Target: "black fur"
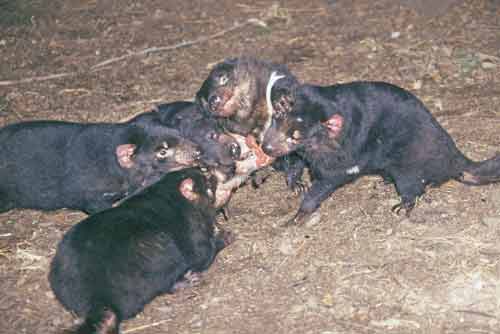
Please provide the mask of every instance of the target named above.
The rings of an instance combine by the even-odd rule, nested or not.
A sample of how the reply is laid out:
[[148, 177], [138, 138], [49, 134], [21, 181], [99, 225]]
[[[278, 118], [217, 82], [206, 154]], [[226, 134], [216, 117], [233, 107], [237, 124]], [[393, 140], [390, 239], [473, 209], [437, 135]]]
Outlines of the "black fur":
[[224, 166], [230, 169], [234, 169], [235, 160], [240, 159], [240, 148], [237, 142], [231, 137], [224, 133], [223, 129], [219, 127], [218, 123], [215, 119], [204, 114], [198, 105], [194, 103], [185, 101], [181, 101], [171, 103], [158, 105], [155, 111], [137, 116], [142, 120], [148, 117], [154, 117], [162, 124], [177, 129], [186, 138], [199, 145], [203, 152], [201, 159], [206, 164], [211, 167], [219, 167]]
[[196, 100], [205, 112], [218, 118], [227, 131], [245, 136], [252, 134], [259, 142], [262, 138], [268, 117], [268, 113], [265, 99], [266, 87], [272, 72], [286, 75], [287, 80], [296, 83], [295, 79], [285, 66], [248, 57], [228, 59], [216, 65], [202, 85], [196, 96]]
[[[8, 125], [0, 130], [0, 212], [16, 208], [27, 208], [47, 210], [66, 208], [81, 210], [91, 213], [110, 207], [113, 203], [134, 191], [157, 180], [166, 172], [194, 165], [200, 153], [197, 147], [189, 141], [183, 139], [177, 131], [149, 121], [132, 121], [124, 123], [102, 123], [88, 124], [52, 121], [34, 121]], [[134, 164], [126, 168], [119, 164], [116, 149], [123, 144], [132, 144], [136, 147], [129, 159]], [[165, 148], [164, 143], [168, 143], [168, 149], [171, 155], [164, 159], [158, 159], [158, 153]]]
[[[266, 101], [266, 88], [272, 73], [286, 76], [276, 82], [273, 92], [279, 91], [281, 87], [293, 86], [297, 84], [296, 79], [286, 66], [249, 57], [227, 59], [215, 65], [197, 93], [196, 100], [204, 112], [216, 117], [220, 125], [228, 131], [244, 136], [253, 135], [260, 144], [269, 124], [268, 120], [270, 116]], [[302, 176], [306, 163], [298, 154], [293, 153], [288, 156], [276, 159], [272, 164], [273, 168], [286, 174], [287, 185], [293, 190], [299, 192], [305, 188], [302, 182]]]
[[[450, 179], [455, 179], [470, 184], [482, 184], [500, 181], [500, 155], [482, 162], [474, 162], [465, 157], [457, 148], [454, 142], [419, 99], [409, 92], [399, 87], [384, 82], [355, 82], [325, 87], [302, 85], [291, 86], [272, 96], [278, 112], [274, 117], [273, 123], [264, 140], [263, 149], [269, 155], [278, 156], [297, 151], [308, 161], [315, 179], [310, 190], [306, 195], [293, 222], [302, 222], [320, 206], [321, 202], [330, 196], [337, 188], [365, 174], [378, 174], [393, 180], [401, 199], [401, 206], [408, 212], [414, 207], [417, 198], [424, 193], [426, 185], [438, 185]], [[340, 133], [330, 131], [326, 122], [340, 117], [344, 120]]]
[[[173, 291], [174, 286], [188, 271], [199, 272], [206, 270], [213, 261], [217, 253], [227, 245], [229, 233], [225, 232], [214, 235], [214, 222], [215, 210], [212, 205], [213, 198], [206, 193], [215, 193], [215, 187], [197, 169], [186, 169], [167, 174], [158, 182], [122, 202], [119, 206], [92, 215], [71, 228], [64, 236], [53, 259], [49, 276], [51, 286], [57, 298], [65, 308], [84, 318], [84, 323], [74, 331], [80, 333], [118, 333], [119, 322], [137, 315], [155, 296]], [[199, 197], [192, 201], [185, 198], [179, 190], [181, 183], [188, 179], [193, 180], [193, 191]]]

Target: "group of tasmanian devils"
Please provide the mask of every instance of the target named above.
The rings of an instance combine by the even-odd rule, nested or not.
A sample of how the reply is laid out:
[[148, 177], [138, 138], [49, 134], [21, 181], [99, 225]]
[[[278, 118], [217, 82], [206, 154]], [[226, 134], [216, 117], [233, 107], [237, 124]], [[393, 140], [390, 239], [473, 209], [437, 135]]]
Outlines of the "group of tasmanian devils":
[[[227, 219], [226, 204], [235, 190], [250, 180], [256, 187], [266, 179], [255, 172], [269, 165], [285, 174], [288, 187], [303, 196], [300, 208], [287, 225], [304, 223], [336, 189], [364, 175], [375, 174], [394, 184], [402, 201], [392, 209], [409, 215], [428, 185], [439, 185], [451, 178], [475, 186], [500, 181], [500, 155], [481, 162], [471, 161], [459, 151], [452, 139], [418, 98], [402, 88], [383, 82], [358, 82], [321, 86], [300, 83], [286, 66], [248, 57], [224, 60], [214, 66], [192, 102], [182, 101], [162, 104], [123, 123], [99, 123], [87, 124], [58, 121], [31, 121], [4, 126], [0, 132], [0, 213], [15, 208], [49, 210], [68, 208], [86, 212], [89, 216], [72, 227], [64, 236], [51, 263], [49, 280], [55, 296], [65, 308], [82, 318], [81, 324], [69, 331], [75, 333], [119, 333], [120, 322], [136, 315], [156, 296], [193, 284], [214, 260], [217, 253], [236, 238], [215, 222], [219, 212]], [[310, 175], [310, 187], [301, 180], [306, 167]]]

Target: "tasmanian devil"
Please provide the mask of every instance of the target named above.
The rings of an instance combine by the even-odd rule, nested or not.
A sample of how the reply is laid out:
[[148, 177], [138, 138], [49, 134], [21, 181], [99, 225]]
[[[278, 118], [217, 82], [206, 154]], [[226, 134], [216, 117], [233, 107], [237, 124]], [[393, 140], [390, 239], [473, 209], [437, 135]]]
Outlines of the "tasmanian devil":
[[219, 184], [217, 188], [215, 206], [221, 208], [228, 202], [233, 191], [246, 180], [247, 175], [257, 169], [257, 159], [249, 158], [250, 151], [244, 139], [240, 136], [224, 131], [214, 117], [203, 112], [198, 104], [185, 101], [164, 104], [158, 105], [155, 110], [148, 113], [144, 113], [136, 117], [136, 121], [150, 121], [154, 119], [162, 124], [179, 130], [182, 135], [199, 145], [203, 152], [201, 159], [204, 165], [210, 168], [212, 172], [216, 177]]
[[152, 122], [132, 121], [123, 123], [102, 123], [88, 124], [53, 121], [32, 121], [13, 124], [0, 129], [0, 212], [15, 208], [27, 208], [49, 210], [64, 208], [76, 209], [91, 213], [111, 207], [113, 203], [130, 193], [159, 179], [162, 174], [198, 164], [201, 152], [195, 144], [183, 138], [178, 131]]
[[169, 127], [174, 128], [180, 132], [182, 136], [197, 144], [203, 152], [201, 159], [208, 167], [214, 167], [222, 169], [230, 175], [231, 170], [234, 170], [235, 160], [239, 160], [241, 151], [239, 145], [236, 140], [222, 130], [214, 118], [208, 116], [202, 112], [198, 105], [192, 102], [184, 101], [177, 102], [167, 103], [158, 105], [153, 111], [136, 116], [133, 120], [137, 122], [149, 122], [154, 121]]
[[284, 81], [293, 86], [297, 81], [286, 66], [249, 57], [228, 59], [216, 65], [211, 71], [208, 77], [203, 83], [195, 98], [204, 111], [216, 117], [221, 125], [228, 131], [246, 137], [247, 143], [257, 157], [259, 165], [257, 169], [271, 163], [274, 168], [287, 174], [287, 184], [294, 190], [302, 191], [303, 187], [301, 179], [305, 165], [305, 161], [293, 153], [274, 161], [264, 154], [260, 147], [265, 133], [271, 124], [272, 116], [272, 105], [266, 102], [266, 98], [271, 92], [273, 85], [279, 80], [282, 85]]
[[274, 109], [272, 125], [266, 133], [263, 143], [264, 152], [274, 157], [297, 151], [308, 161], [315, 180], [311, 188], [305, 195], [298, 212], [290, 223], [302, 223], [327, 198], [339, 187], [365, 174], [377, 174], [393, 181], [401, 198], [401, 203], [394, 208], [398, 211], [403, 207], [408, 214], [415, 205], [417, 198], [424, 193], [426, 185], [438, 185], [450, 179], [455, 179], [467, 184], [478, 185], [500, 181], [500, 155], [482, 162], [471, 161], [459, 151], [451, 137], [440, 125], [420, 100], [411, 93], [399, 87], [384, 82], [355, 82], [324, 87], [284, 82], [276, 85], [269, 99]]
[[214, 260], [216, 254], [234, 239], [232, 234], [222, 230], [214, 234], [215, 210], [213, 206], [215, 184], [211, 178], [193, 167], [165, 175], [159, 181], [127, 199], [116, 207], [96, 213], [74, 226], [66, 233], [58, 246], [56, 254], [51, 264], [49, 279], [54, 294], [65, 308], [84, 318], [84, 322], [76, 329], [75, 333], [118, 334], [120, 322], [133, 316], [142, 311], [143, 307], [160, 294], [173, 292], [176, 284], [189, 272], [198, 273], [207, 269]]

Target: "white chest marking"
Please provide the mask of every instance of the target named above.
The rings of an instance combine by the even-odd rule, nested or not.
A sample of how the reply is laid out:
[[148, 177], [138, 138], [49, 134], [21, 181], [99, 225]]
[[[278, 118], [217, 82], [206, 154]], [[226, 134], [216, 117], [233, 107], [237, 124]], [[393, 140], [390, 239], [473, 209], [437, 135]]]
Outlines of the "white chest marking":
[[346, 170], [346, 173], [349, 175], [358, 174], [360, 173], [360, 169], [359, 166], [356, 165]]
[[271, 95], [272, 89], [275, 83], [280, 79], [285, 78], [285, 75], [278, 75], [275, 71], [271, 73], [270, 78], [267, 84], [266, 89], [266, 93], [267, 115], [267, 119], [262, 132], [262, 136], [264, 135], [267, 130], [271, 126], [272, 118], [274, 111], [271, 100]]

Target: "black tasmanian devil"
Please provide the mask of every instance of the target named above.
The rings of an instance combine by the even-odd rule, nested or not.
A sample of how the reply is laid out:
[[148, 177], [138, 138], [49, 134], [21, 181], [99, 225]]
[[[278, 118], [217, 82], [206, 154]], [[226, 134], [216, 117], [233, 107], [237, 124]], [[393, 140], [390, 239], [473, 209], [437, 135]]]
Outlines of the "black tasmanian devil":
[[[154, 111], [139, 115], [135, 118], [142, 121], [154, 119], [164, 125], [177, 129], [186, 138], [199, 145], [203, 152], [201, 159], [206, 166], [210, 168], [217, 177], [219, 184], [217, 188], [216, 203], [216, 207], [221, 207], [228, 201], [233, 190], [240, 184], [241, 176], [235, 176], [235, 174], [241, 174], [242, 165], [248, 165], [248, 159], [245, 157], [247, 149], [245, 141], [241, 141], [239, 137], [225, 132], [219, 125], [215, 119], [201, 110], [198, 104], [185, 101], [181, 101], [171, 103], [158, 105]], [[249, 162], [254, 165], [253, 161]]]
[[471, 161], [459, 151], [451, 137], [440, 125], [420, 100], [411, 93], [399, 87], [384, 82], [355, 82], [324, 87], [309, 85], [291, 84], [277, 81], [269, 100], [274, 109], [273, 120], [263, 142], [263, 149], [266, 154], [276, 157], [297, 151], [308, 161], [313, 173], [314, 181], [311, 188], [305, 195], [298, 212], [290, 223], [302, 223], [327, 198], [339, 187], [365, 174], [378, 174], [393, 181], [401, 198], [401, 203], [394, 208], [398, 211], [403, 207], [408, 214], [415, 205], [417, 198], [424, 193], [426, 185], [438, 185], [450, 179], [455, 179], [467, 184], [478, 185], [500, 181], [500, 155], [482, 162]]
[[83, 324], [74, 329], [74, 333], [119, 334], [119, 323], [140, 313], [144, 306], [160, 294], [173, 292], [184, 279], [207, 269], [214, 260], [216, 254], [234, 239], [233, 234], [222, 230], [215, 234], [214, 227], [215, 210], [213, 204], [215, 189], [215, 182], [196, 168], [192, 168], [166, 174], [161, 180], [128, 198], [116, 207], [94, 214], [71, 228], [64, 236], [58, 247], [51, 265], [49, 280], [56, 297], [65, 308], [84, 318]]
[[132, 120], [144, 122], [153, 121], [175, 129], [179, 131], [183, 137], [197, 144], [203, 152], [201, 159], [208, 167], [220, 168], [229, 175], [235, 167], [235, 160], [239, 160], [241, 152], [240, 147], [236, 140], [224, 132], [215, 119], [204, 114], [196, 103], [185, 101], [179, 101], [159, 105], [152, 111], [138, 115]]
[[306, 163], [294, 153], [285, 156], [275, 161], [263, 153], [260, 147], [265, 134], [271, 123], [272, 117], [272, 106], [266, 102], [266, 96], [270, 94], [273, 85], [279, 80], [281, 85], [284, 81], [291, 85], [297, 82], [286, 66], [249, 57], [228, 59], [218, 64], [213, 68], [197, 94], [196, 99], [203, 110], [216, 117], [221, 125], [228, 131], [245, 137], [247, 145], [257, 157], [255, 170], [273, 163], [274, 168], [287, 173], [287, 184], [294, 190], [304, 190], [301, 178]]
[[81, 210], [90, 213], [111, 207], [113, 203], [138, 189], [154, 182], [167, 172], [197, 165], [201, 152], [195, 144], [183, 138], [178, 131], [153, 122], [133, 120], [125, 123], [102, 123], [88, 124], [53, 121], [32, 121], [13, 124], [0, 129], [0, 208], [0, 212], [16, 208], [27, 208], [47, 210], [66, 208]]

